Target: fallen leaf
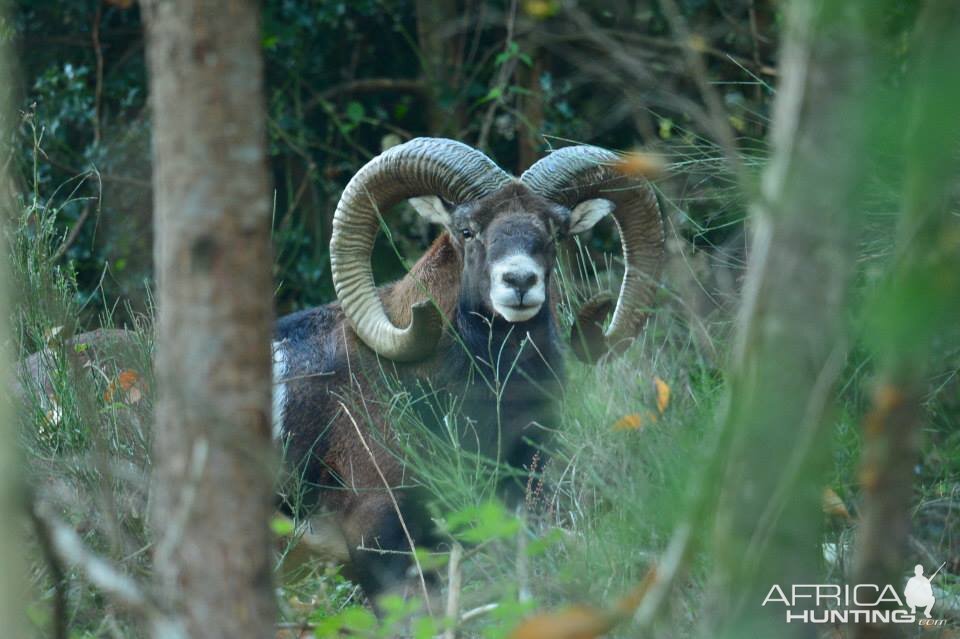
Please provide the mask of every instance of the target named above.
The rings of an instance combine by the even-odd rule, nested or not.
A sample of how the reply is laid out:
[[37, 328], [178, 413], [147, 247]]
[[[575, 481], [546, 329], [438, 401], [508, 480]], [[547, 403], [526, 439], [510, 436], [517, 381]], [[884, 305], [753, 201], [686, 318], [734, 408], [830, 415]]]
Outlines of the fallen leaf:
[[510, 635], [510, 639], [593, 639], [609, 631], [615, 624], [615, 620], [605, 612], [596, 609], [579, 606], [557, 612], [539, 615], [526, 620]]
[[61, 423], [63, 416], [63, 410], [53, 395], [48, 395], [48, 404], [49, 408], [45, 411], [45, 418], [50, 426], [57, 426]]
[[619, 159], [613, 167], [621, 174], [627, 176], [637, 176], [649, 179], [654, 179], [662, 175], [666, 169], [666, 162], [661, 154], [643, 151], [635, 151], [624, 154]]
[[671, 392], [670, 386], [663, 380], [658, 377], [654, 377], [654, 384], [656, 392], [656, 400], [657, 408], [660, 414], [663, 414], [669, 405]]
[[634, 413], [625, 415], [615, 422], [612, 427], [614, 431], [633, 430], [640, 430], [643, 426], [643, 420], [640, 414]]
[[648, 425], [657, 421], [657, 416], [651, 411], [646, 411], [643, 413], [633, 413], [625, 415], [616, 421], [611, 428], [615, 431], [641, 430]]
[[118, 374], [116, 379], [111, 382], [104, 393], [103, 398], [105, 402], [124, 401], [129, 404], [135, 404], [142, 400], [143, 396], [143, 384], [139, 374], [132, 370], [128, 369], [124, 369]]
[[134, 0], [106, 0], [107, 4], [112, 5], [121, 9], [128, 9], [132, 7]]
[[831, 487], [825, 487], [822, 494], [822, 510], [825, 514], [848, 520], [852, 519], [850, 514], [843, 501]]
[[593, 639], [609, 632], [620, 623], [630, 618], [643, 601], [658, 576], [657, 568], [654, 564], [647, 571], [642, 581], [616, 603], [612, 609], [604, 610], [583, 606], [574, 606], [558, 612], [542, 614], [526, 620], [510, 635], [510, 639]]

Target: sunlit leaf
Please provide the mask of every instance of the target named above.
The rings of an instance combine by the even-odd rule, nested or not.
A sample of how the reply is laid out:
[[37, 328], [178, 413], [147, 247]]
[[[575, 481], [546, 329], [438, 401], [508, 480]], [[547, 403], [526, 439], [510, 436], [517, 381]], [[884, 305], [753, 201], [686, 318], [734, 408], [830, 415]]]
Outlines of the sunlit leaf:
[[141, 377], [136, 371], [129, 369], [125, 369], [120, 372], [115, 380], [111, 381], [103, 395], [103, 400], [109, 403], [112, 402], [123, 401], [130, 405], [135, 404], [142, 400], [143, 396], [143, 383]]
[[573, 607], [559, 612], [538, 615], [525, 621], [510, 635], [510, 639], [593, 639], [609, 631], [614, 624], [609, 615], [602, 611], [585, 607]]
[[295, 529], [295, 523], [289, 518], [282, 516], [277, 516], [270, 520], [270, 524], [271, 530], [278, 536], [287, 536], [293, 533]]
[[850, 520], [851, 516], [843, 501], [831, 487], [825, 487], [822, 494], [822, 509], [825, 514], [844, 519]]
[[560, 5], [556, 0], [527, 0], [521, 4], [523, 12], [529, 16], [536, 19], [545, 19], [554, 16], [559, 11]]
[[612, 429], [615, 431], [641, 430], [650, 424], [657, 421], [656, 415], [649, 411], [645, 411], [643, 414], [639, 413], [633, 413], [625, 415], [613, 423]]
[[656, 403], [659, 413], [662, 414], [666, 411], [670, 401], [671, 391], [670, 386], [663, 380], [659, 377], [654, 377], [654, 383], [656, 394]]
[[614, 169], [620, 173], [626, 176], [642, 177], [648, 179], [654, 179], [662, 175], [666, 169], [666, 161], [660, 154], [643, 151], [635, 151], [623, 154], [614, 165]]

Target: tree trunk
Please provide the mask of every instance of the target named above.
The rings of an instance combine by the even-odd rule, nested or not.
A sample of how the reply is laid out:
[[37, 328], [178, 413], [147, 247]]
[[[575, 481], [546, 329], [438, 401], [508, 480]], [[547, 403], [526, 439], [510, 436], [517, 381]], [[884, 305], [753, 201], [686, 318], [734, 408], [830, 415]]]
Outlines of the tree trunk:
[[462, 47], [468, 32], [458, 33], [454, 36], [446, 35], [454, 29], [459, 11], [456, 0], [416, 0], [415, 5], [419, 51], [428, 89], [426, 93], [427, 129], [429, 135], [440, 136], [455, 134], [463, 121], [463, 100], [448, 107], [441, 106], [445, 96], [452, 96], [458, 89], [456, 78], [464, 61]]
[[272, 501], [273, 457], [270, 439], [270, 342], [272, 318], [269, 186], [265, 163], [265, 133], [257, 3], [250, 0], [142, 0], [153, 113], [153, 172], [156, 224], [154, 252], [158, 284], [158, 338], [156, 372], [159, 387], [154, 445], [152, 513], [156, 578], [163, 604], [173, 610], [184, 634], [191, 637], [271, 637], [275, 615], [268, 524]]
[[[904, 152], [904, 189], [896, 258], [889, 280], [881, 287], [869, 316], [883, 319], [868, 330], [868, 340], [877, 364], [877, 381], [873, 405], [863, 425], [863, 445], [859, 478], [863, 497], [854, 563], [855, 583], [901, 584], [914, 568], [907, 556], [914, 504], [915, 465], [919, 460], [921, 433], [927, 419], [924, 403], [928, 375], [936, 369], [936, 341], [949, 344], [950, 334], [957, 335], [956, 320], [960, 311], [960, 222], [950, 212], [960, 170], [960, 126], [953, 107], [960, 98], [960, 78], [956, 75], [955, 61], [960, 55], [960, 7], [953, 0], [932, 0], [925, 4], [913, 37], [908, 91], [910, 102]], [[903, 632], [891, 624], [859, 625], [854, 636], [860, 639], [903, 636]], [[926, 565], [928, 578], [938, 567]]]
[[[23, 625], [25, 608], [22, 596], [25, 573], [21, 562], [22, 550], [17, 547], [23, 535], [22, 519], [18, 516], [22, 511], [22, 496], [17, 493], [21, 486], [17, 465], [17, 447], [10, 393], [0, 391], [0, 617], [3, 621], [3, 635], [17, 638], [25, 636]], [[7, 351], [12, 341], [8, 337], [9, 308], [6, 284], [7, 270], [6, 242], [0, 242], [0, 335], [0, 388], [9, 389], [17, 377], [12, 363], [14, 353]], [[13, 187], [4, 167], [0, 167], [0, 221], [15, 220], [13, 211], [15, 202]], [[0, 89], [0, 140], [12, 140], [11, 130], [15, 125], [9, 90]], [[8, 38], [0, 39], [0, 87], [13, 87], [13, 53], [8, 45]], [[7, 23], [6, 11], [0, 7], [0, 21]]]
[[710, 619], [719, 622], [719, 636], [813, 636], [816, 625], [786, 622], [783, 605], [760, 606], [772, 585], [816, 584], [820, 549], [822, 471], [825, 464], [834, 384], [845, 362], [844, 312], [847, 286], [855, 263], [855, 235], [865, 162], [868, 63], [867, 30], [862, 20], [863, 2], [834, 3], [830, 0], [799, 0], [786, 6], [788, 18], [772, 132], [772, 158], [764, 174], [762, 194], [753, 211], [755, 225], [741, 318], [730, 371], [731, 398], [726, 417], [735, 426], [717, 517], [715, 562]]

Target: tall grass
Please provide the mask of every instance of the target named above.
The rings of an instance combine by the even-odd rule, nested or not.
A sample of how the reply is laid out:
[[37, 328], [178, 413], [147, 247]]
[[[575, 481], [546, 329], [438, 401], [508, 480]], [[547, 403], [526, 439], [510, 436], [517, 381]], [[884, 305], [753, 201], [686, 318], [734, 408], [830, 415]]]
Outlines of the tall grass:
[[[426, 388], [418, 395], [384, 380], [382, 400], [389, 405], [400, 444], [393, 449], [417, 470], [409, 479], [428, 493], [433, 513], [450, 544], [465, 543], [461, 610], [483, 610], [463, 626], [464, 636], [503, 637], [529, 610], [577, 602], [608, 605], [636, 584], [661, 553], [672, 529], [688, 508], [692, 483], [716, 452], [716, 415], [725, 392], [722, 365], [745, 258], [742, 251], [743, 199], [716, 162], [716, 150], [695, 139], [677, 143], [670, 168], [677, 173], [660, 192], [669, 235], [665, 283], [645, 332], [623, 356], [590, 367], [568, 358], [566, 391], [559, 399], [561, 417], [528, 484], [524, 510], [511, 512], [496, 501], [497, 478], [511, 470], [470, 453], [459, 437], [465, 429], [455, 397], [439, 404]], [[72, 342], [86, 297], [78, 293], [71, 268], [56, 256], [65, 232], [56, 225], [57, 211], [72, 197], [70, 183], [47, 196], [30, 189], [18, 202], [18, 216], [5, 224], [15, 305], [9, 312], [17, 352], [48, 371], [41, 381], [21, 366], [22, 405], [17, 417], [21, 444], [29, 461], [27, 483], [38, 497], [55, 502], [91, 547], [135, 575], [149, 576], [149, 527], [145, 519], [149, 471], [152, 330], [149, 316], [126, 328], [121, 350], [106, 349], [91, 362], [91, 346]], [[918, 475], [916, 552], [937, 557], [957, 556], [956, 504], [960, 483], [960, 438], [958, 434], [960, 348], [947, 343], [926, 400], [930, 420]], [[332, 567], [308, 561], [293, 572], [283, 571], [279, 595], [285, 624], [309, 623], [333, 632], [355, 618], [363, 596]], [[840, 388], [841, 407], [833, 429], [833, 466], [825, 481], [855, 517], [859, 498], [856, 475], [865, 387], [871, 379], [872, 361], [855, 347]], [[580, 242], [559, 260], [560, 319], [564, 335], [569, 331], [574, 308], [597, 292], [618, 289], [618, 260], [600, 256], [596, 242]], [[81, 575], [66, 575], [69, 623], [79, 637], [138, 636], [135, 624], [86, 584]], [[699, 618], [707, 555], [699, 556], [659, 630], [666, 636], [688, 636]], [[30, 557], [29, 612], [39, 635], [47, 632], [56, 590], [39, 546]], [[890, 216], [880, 207], [861, 243], [860, 290], [876, 281], [875, 270], [889, 259]], [[832, 524], [824, 538], [824, 574], [842, 579], [855, 521], [830, 514]], [[291, 529], [276, 526], [286, 541], [281, 555], [292, 551], [309, 522], [295, 521]], [[444, 429], [437, 431], [412, 409], [426, 404]], [[421, 557], [425, 568], [442, 570], [449, 554]], [[120, 383], [123, 371], [136, 372], [135, 393]], [[946, 572], [941, 586], [949, 596], [957, 587]], [[747, 166], [755, 170], [763, 158], [747, 158]], [[99, 325], [112, 328], [112, 316], [105, 315]], [[628, 624], [616, 636], [632, 637]], [[709, 537], [710, 521], [697, 533]], [[40, 133], [34, 136], [39, 163]]]

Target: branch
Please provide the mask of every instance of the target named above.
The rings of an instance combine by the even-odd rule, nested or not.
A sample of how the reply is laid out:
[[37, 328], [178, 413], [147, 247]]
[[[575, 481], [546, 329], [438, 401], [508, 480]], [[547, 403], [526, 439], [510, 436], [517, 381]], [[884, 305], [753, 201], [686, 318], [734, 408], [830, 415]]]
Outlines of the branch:
[[30, 514], [42, 538], [41, 543], [46, 545], [61, 566], [69, 566], [83, 573], [87, 580], [101, 591], [116, 604], [134, 612], [145, 615], [155, 612], [156, 608], [134, 580], [109, 562], [88, 549], [77, 532], [56, 516], [50, 506], [42, 502], [35, 503]]
[[742, 187], [746, 188], [749, 184], [738, 153], [735, 133], [729, 123], [727, 111], [718, 92], [710, 82], [705, 64], [699, 48], [674, 0], [662, 0], [661, 7], [672, 30], [681, 44], [687, 65], [707, 108], [708, 122], [715, 138], [723, 150]]
[[313, 91], [313, 95], [303, 106], [304, 111], [314, 108], [324, 101], [329, 100], [341, 94], [388, 92], [407, 92], [425, 94], [428, 86], [420, 79], [365, 78], [348, 81], [328, 88], [320, 92]]
[[51, 577], [54, 583], [53, 626], [53, 639], [67, 639], [69, 635], [69, 629], [67, 621], [67, 607], [68, 601], [65, 583], [65, 572], [62, 561], [54, 549], [49, 527], [45, 523], [39, 516], [35, 508], [30, 510], [29, 514], [43, 554], [51, 573]]

